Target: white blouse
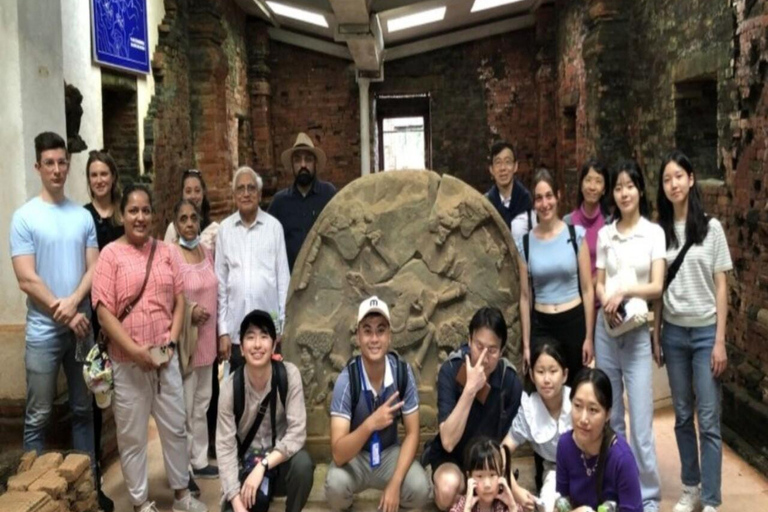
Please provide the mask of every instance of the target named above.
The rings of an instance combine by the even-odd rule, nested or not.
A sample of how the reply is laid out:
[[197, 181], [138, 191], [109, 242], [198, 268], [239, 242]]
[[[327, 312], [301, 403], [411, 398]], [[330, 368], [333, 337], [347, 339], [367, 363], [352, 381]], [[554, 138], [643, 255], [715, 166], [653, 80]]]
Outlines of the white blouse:
[[571, 413], [570, 390], [569, 386], [563, 386], [562, 395], [562, 404], [559, 418], [555, 419], [550, 414], [539, 394], [535, 392], [530, 395], [523, 393], [520, 409], [513, 422], [510, 432], [511, 437], [518, 447], [528, 441], [536, 453], [548, 462], [556, 463], [557, 446], [560, 436], [572, 428]]

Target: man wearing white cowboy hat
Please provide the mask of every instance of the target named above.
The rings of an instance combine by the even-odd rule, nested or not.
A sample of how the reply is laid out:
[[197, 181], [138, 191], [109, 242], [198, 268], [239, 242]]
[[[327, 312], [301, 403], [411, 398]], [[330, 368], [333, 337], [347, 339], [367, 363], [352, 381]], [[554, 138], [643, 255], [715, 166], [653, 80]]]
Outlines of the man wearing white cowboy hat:
[[330, 183], [317, 179], [317, 173], [324, 170], [327, 158], [323, 150], [314, 146], [312, 138], [300, 131], [293, 146], [282, 153], [281, 160], [283, 167], [293, 173], [294, 179], [293, 185], [278, 192], [273, 199], [268, 212], [279, 220], [284, 230], [289, 267], [291, 271], [303, 243], [317, 218], [336, 192], [336, 188]]

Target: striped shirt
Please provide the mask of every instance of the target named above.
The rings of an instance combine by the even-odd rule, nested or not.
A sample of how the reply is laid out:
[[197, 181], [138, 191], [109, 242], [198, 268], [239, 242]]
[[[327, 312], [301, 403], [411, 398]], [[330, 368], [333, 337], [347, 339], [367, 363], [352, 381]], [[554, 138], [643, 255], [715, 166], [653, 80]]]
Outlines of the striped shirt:
[[173, 252], [179, 269], [180, 277], [183, 283], [185, 298], [189, 303], [194, 303], [205, 309], [211, 315], [206, 321], [198, 326], [198, 340], [196, 349], [191, 362], [193, 368], [208, 366], [213, 363], [217, 355], [216, 329], [217, 325], [217, 303], [218, 283], [215, 273], [212, 253], [202, 245], [205, 256], [201, 262], [194, 264], [186, 263], [182, 253], [183, 249], [177, 246]]
[[[157, 246], [146, 287], [139, 301], [122, 322], [123, 328], [138, 346], [163, 345], [169, 342], [172, 322], [175, 296], [183, 292], [179, 271], [171, 252], [172, 248], [159, 240]], [[140, 248], [128, 243], [115, 242], [107, 245], [101, 253], [95, 267], [91, 296], [94, 310], [101, 304], [116, 317], [120, 316], [129, 304], [133, 302], [139, 293], [146, 274], [147, 263], [152, 245], [151, 239]], [[108, 348], [110, 357], [117, 362], [128, 362], [132, 358], [116, 343], [109, 343]]]
[[283, 324], [285, 316], [285, 306], [290, 278], [283, 228], [278, 220], [259, 208], [256, 220], [250, 227], [244, 224], [239, 212], [234, 213], [222, 222], [217, 234], [216, 247], [215, 269], [218, 280], [218, 318], [219, 336], [229, 335], [233, 343], [239, 344], [239, 326], [246, 314], [255, 309], [260, 309], [276, 316], [278, 329]]
[[[728, 271], [733, 267], [726, 238], [721, 225], [717, 219], [710, 218], [708, 232], [701, 245], [693, 245], [687, 253], [677, 275], [663, 296], [664, 300], [663, 319], [680, 327], [700, 327], [716, 324], [716, 293], [714, 279], [716, 273]], [[670, 266], [685, 243], [685, 222], [675, 222], [675, 231], [679, 244], [673, 249], [668, 249], [666, 253], [667, 266]]]

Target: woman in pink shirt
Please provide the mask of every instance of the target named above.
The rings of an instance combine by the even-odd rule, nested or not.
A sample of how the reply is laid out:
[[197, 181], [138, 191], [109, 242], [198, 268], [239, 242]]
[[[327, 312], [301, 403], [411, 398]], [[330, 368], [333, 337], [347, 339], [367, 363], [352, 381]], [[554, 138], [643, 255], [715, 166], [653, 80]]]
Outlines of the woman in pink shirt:
[[121, 466], [132, 504], [136, 512], [157, 512], [154, 503], [148, 500], [147, 463], [148, 422], [150, 414], [155, 418], [163, 450], [165, 466], [170, 485], [175, 491], [173, 510], [177, 512], [207, 512], [207, 507], [193, 497], [188, 490], [189, 464], [184, 424], [185, 416], [181, 375], [175, 349], [184, 313], [184, 299], [180, 275], [170, 247], [152, 238], [150, 234], [153, 213], [150, 192], [145, 185], [133, 184], [126, 188], [120, 205], [126, 233], [103, 250], [97, 263], [93, 279], [92, 298], [102, 329], [109, 339], [108, 349], [113, 365], [114, 394], [113, 407]]
[[200, 230], [200, 211], [190, 200], [182, 199], [174, 208], [174, 227], [179, 236], [173, 252], [183, 284], [185, 298], [191, 310], [191, 324], [197, 328], [197, 345], [187, 364], [182, 364], [188, 438], [187, 443], [193, 474], [190, 478], [190, 490], [195, 494], [201, 492], [192, 477], [207, 479], [218, 477], [218, 469], [208, 464], [208, 451], [209, 441], [206, 415], [212, 395], [212, 375], [217, 352], [217, 294], [218, 282], [214, 270], [212, 252], [202, 244]]

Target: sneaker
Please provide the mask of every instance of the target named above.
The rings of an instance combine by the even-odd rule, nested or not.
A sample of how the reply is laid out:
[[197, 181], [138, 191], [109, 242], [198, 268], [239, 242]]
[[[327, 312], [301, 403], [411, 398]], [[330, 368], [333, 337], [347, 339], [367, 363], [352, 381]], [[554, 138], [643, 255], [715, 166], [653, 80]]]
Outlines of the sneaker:
[[172, 507], [172, 512], [208, 512], [208, 509], [206, 505], [194, 497], [190, 494], [187, 494], [180, 499], [174, 499]]
[[710, 505], [706, 505], [702, 510], [702, 512], [718, 512], [716, 507]]
[[675, 506], [672, 512], [693, 512], [700, 508], [700, 490], [698, 486], [691, 486], [683, 485], [681, 497]]
[[101, 511], [106, 512], [114, 512], [114, 503], [109, 497], [105, 495], [101, 489], [99, 489], [98, 494], [98, 504]]
[[190, 473], [189, 477], [188, 488], [192, 496], [199, 498], [201, 494], [201, 491], [199, 487], [196, 483], [194, 479], [192, 474]]
[[138, 511], [139, 512], [159, 512], [155, 504], [155, 502], [147, 502], [138, 509], [133, 509]]
[[214, 479], [219, 477], [219, 471], [217, 467], [209, 464], [205, 467], [201, 469], [195, 469], [193, 468], [192, 472], [194, 477], [202, 479]]

